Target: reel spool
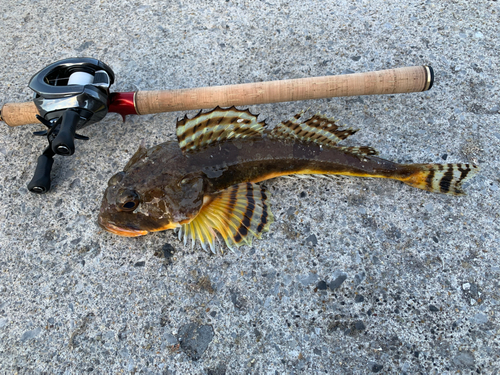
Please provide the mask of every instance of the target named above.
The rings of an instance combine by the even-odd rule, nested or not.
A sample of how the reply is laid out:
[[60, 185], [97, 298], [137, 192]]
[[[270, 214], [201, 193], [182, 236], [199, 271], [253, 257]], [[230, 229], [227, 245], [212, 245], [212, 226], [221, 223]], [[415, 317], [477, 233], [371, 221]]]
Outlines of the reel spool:
[[77, 134], [76, 131], [101, 120], [108, 113], [109, 95], [109, 87], [114, 81], [114, 74], [110, 67], [97, 59], [87, 58], [71, 58], [56, 62], [46, 67], [34, 75], [29, 82], [29, 87], [35, 91], [33, 100], [39, 113], [36, 118], [49, 129], [34, 133], [34, 135], [47, 137], [49, 145], [38, 159], [34, 177], [28, 185], [30, 191], [40, 194], [46, 193], [51, 187], [50, 175], [54, 155], [70, 156], [75, 152], [74, 139], [88, 140], [87, 137]]

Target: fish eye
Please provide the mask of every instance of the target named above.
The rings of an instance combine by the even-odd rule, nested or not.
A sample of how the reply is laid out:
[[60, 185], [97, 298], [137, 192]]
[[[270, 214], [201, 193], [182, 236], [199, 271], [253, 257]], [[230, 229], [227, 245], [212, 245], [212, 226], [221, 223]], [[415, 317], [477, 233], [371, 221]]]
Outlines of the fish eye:
[[119, 211], [124, 211], [128, 212], [136, 209], [140, 202], [140, 198], [137, 192], [133, 190], [127, 189], [122, 189], [118, 192], [116, 206]]
[[111, 186], [113, 186], [120, 182], [123, 178], [125, 174], [125, 172], [124, 171], [116, 173], [114, 176], [112, 176], [108, 182], [108, 187]]
[[125, 203], [121, 206], [125, 209], [131, 209], [135, 208], [136, 204], [137, 203], [133, 201], [129, 201]]

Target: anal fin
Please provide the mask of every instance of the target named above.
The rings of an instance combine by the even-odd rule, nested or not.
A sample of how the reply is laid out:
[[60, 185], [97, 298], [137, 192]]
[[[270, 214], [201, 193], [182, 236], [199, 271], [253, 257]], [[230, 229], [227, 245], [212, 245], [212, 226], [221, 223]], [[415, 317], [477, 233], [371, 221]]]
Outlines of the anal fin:
[[190, 223], [182, 225], [178, 238], [183, 239], [186, 244], [189, 239], [193, 244], [198, 240], [206, 251], [208, 246], [214, 254], [216, 251], [217, 231], [222, 236], [226, 244], [231, 250], [243, 244], [251, 245], [253, 237], [260, 238], [262, 233], [268, 230], [273, 220], [273, 216], [267, 202], [269, 195], [267, 189], [256, 184], [247, 182], [235, 185], [209, 198], [198, 214]]

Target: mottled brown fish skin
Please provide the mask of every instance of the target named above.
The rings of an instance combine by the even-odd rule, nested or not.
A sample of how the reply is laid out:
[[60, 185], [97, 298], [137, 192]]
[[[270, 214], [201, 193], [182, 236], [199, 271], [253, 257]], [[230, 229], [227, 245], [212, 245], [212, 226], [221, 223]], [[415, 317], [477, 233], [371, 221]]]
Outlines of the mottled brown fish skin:
[[[264, 137], [227, 140], [205, 148], [194, 153], [182, 153], [177, 142], [167, 142], [149, 149], [140, 148], [122, 172], [112, 177], [104, 195], [99, 216], [99, 224], [107, 230], [120, 235], [129, 236], [143, 235], [149, 232], [174, 228], [180, 224], [188, 222], [197, 215], [203, 204], [203, 199], [229, 187], [244, 182], [257, 182], [283, 175], [301, 173], [321, 173], [393, 178], [400, 179], [410, 175], [413, 171], [402, 165], [371, 156], [356, 155], [337, 148], [325, 148], [312, 143], [294, 142], [271, 138]], [[135, 197], [138, 207], [133, 208], [130, 199]]]
[[207, 193], [212, 193], [242, 182], [258, 182], [282, 175], [308, 173], [342, 174], [346, 175], [395, 178], [400, 178], [410, 174], [410, 170], [405, 170], [404, 166], [379, 158], [372, 156], [357, 155], [343, 151], [338, 148], [325, 148], [312, 143], [294, 142], [265, 138], [251, 140], [240, 140], [228, 141], [214, 147], [209, 147], [189, 156], [190, 164], [202, 170], [207, 177]]
[[[194, 170], [175, 142], [167, 142], [149, 149], [140, 148], [132, 158], [123, 171], [116, 174], [110, 179], [102, 201], [98, 222], [105, 230], [124, 236], [138, 236], [153, 231], [176, 228], [178, 224], [190, 219], [197, 214], [203, 203], [203, 198], [205, 194], [205, 180], [201, 171]], [[138, 197], [136, 207], [129, 208], [122, 206], [134, 195]]]

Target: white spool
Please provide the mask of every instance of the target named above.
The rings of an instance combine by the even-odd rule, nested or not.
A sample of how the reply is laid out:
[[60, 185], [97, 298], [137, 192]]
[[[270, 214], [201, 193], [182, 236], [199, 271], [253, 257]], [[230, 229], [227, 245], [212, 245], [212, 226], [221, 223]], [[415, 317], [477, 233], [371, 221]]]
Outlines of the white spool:
[[85, 85], [93, 83], [94, 77], [94, 76], [88, 73], [84, 72], [76, 72], [70, 75], [68, 82], [68, 85]]

